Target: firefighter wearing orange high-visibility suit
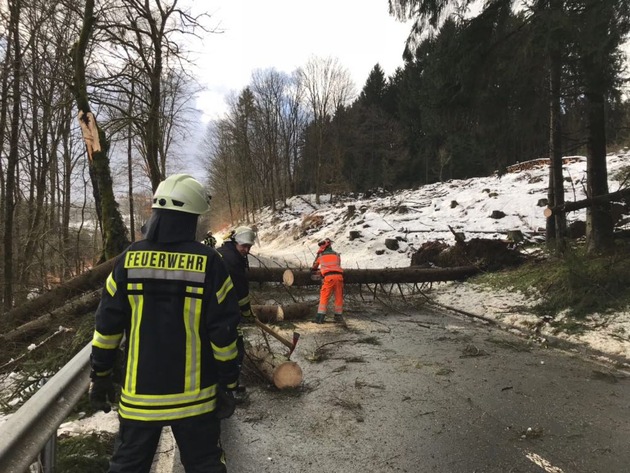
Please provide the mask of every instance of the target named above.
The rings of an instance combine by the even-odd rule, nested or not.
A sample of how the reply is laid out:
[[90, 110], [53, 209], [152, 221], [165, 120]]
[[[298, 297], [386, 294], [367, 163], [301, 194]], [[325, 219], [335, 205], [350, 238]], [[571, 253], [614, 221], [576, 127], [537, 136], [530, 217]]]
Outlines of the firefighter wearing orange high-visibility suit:
[[343, 323], [343, 288], [344, 284], [343, 275], [343, 270], [341, 266], [341, 256], [331, 248], [332, 241], [327, 238], [318, 243], [319, 247], [316, 257], [311, 268], [312, 272], [320, 271], [322, 278], [322, 283], [320, 293], [320, 299], [315, 323], [323, 324], [324, 322], [330, 297], [334, 292], [334, 316], [335, 322]]

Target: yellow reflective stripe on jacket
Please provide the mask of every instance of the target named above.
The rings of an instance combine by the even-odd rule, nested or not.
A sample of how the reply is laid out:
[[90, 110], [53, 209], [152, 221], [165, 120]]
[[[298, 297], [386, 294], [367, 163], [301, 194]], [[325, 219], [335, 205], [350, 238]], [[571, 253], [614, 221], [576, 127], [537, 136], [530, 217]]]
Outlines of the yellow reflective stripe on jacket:
[[[202, 300], [198, 297], [186, 297], [184, 303], [184, 321], [186, 329], [186, 356], [185, 379], [185, 391], [198, 390], [201, 382], [201, 343], [199, 331], [201, 316]], [[187, 294], [194, 294], [198, 296], [203, 294], [203, 288], [189, 286], [185, 289]]]
[[131, 420], [146, 421], [170, 421], [209, 413], [215, 410], [216, 406], [216, 398], [212, 398], [206, 402], [189, 406], [167, 409], [142, 409], [120, 403], [118, 410], [119, 415], [123, 418]]
[[92, 342], [92, 346], [108, 350], [115, 349], [118, 347], [123, 336], [123, 334], [104, 335], [95, 330], [93, 336]]
[[108, 277], [106, 281], [105, 286], [107, 291], [112, 298], [115, 294], [117, 290], [117, 286], [116, 281], [115, 281], [113, 276], [113, 272], [111, 272]]
[[235, 341], [230, 344], [224, 347], [220, 347], [211, 342], [211, 344], [213, 351], [215, 359], [219, 361], [228, 361], [236, 359], [238, 352], [236, 341]]
[[241, 308], [245, 305], [250, 303], [251, 299], [249, 295], [248, 293], [248, 295], [238, 301], [239, 307], [241, 307]]
[[233, 283], [231, 277], [228, 276], [219, 290], [216, 294], [218, 302], [220, 305], [222, 303], [229, 292], [229, 291], [233, 289]]
[[118, 411], [121, 417], [132, 420], [147, 421], [168, 421], [212, 412], [216, 406], [216, 384], [198, 391], [178, 394], [154, 395], [134, 395], [123, 389], [121, 395], [121, 400]]
[[205, 279], [205, 274], [208, 257], [204, 255], [158, 251], [129, 251], [125, 256], [124, 266], [127, 270], [129, 278], [136, 279], [150, 279], [179, 280], [202, 283]]
[[152, 394], [136, 394], [128, 392], [125, 388], [121, 389], [121, 402], [134, 405], [148, 407], [171, 407], [183, 404], [197, 403], [215, 397], [217, 385], [215, 384], [197, 391], [184, 393], [151, 395]]
[[[144, 296], [140, 293], [129, 293], [128, 298], [131, 308], [131, 326], [129, 338], [126, 383], [126, 389], [131, 392], [135, 392], [137, 379], [137, 371], [139, 355], [139, 332], [142, 319], [144, 300]], [[142, 283], [128, 283], [127, 288], [128, 291], [141, 291], [143, 287]]]

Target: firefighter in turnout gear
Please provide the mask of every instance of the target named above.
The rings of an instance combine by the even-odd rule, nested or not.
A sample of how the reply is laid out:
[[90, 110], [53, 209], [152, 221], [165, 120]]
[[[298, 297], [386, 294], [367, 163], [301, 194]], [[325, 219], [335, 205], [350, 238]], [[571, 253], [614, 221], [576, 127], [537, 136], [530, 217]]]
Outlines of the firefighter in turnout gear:
[[182, 463], [187, 472], [226, 472], [225, 458], [220, 443], [220, 419], [227, 417], [234, 411], [233, 393], [239, 377], [237, 337], [240, 314], [236, 292], [224, 262], [216, 250], [196, 240], [197, 218], [209, 209], [208, 198], [201, 184], [188, 174], [178, 174], [169, 177], [160, 183], [153, 197], [152, 214], [144, 228], [144, 239], [133, 243], [119, 256], [103, 290], [101, 301], [95, 315], [95, 330], [92, 343], [90, 400], [94, 407], [108, 411], [114, 396], [112, 373], [117, 352], [124, 339], [125, 369], [118, 409], [120, 428], [108, 472], [149, 473], [163, 426], [170, 425], [179, 449]]
[[325, 323], [324, 322], [330, 297], [334, 292], [334, 316], [335, 322], [343, 323], [343, 288], [344, 284], [343, 275], [343, 270], [341, 267], [341, 256], [332, 249], [332, 241], [327, 238], [318, 243], [319, 248], [311, 269], [313, 273], [320, 272], [322, 280], [319, 305], [316, 317], [314, 321], [319, 324]]
[[217, 241], [215, 237], [213, 235], [211, 231], [208, 231], [203, 241], [204, 244], [213, 248], [217, 247], [216, 246]]
[[[249, 290], [249, 283], [247, 272], [249, 268], [248, 255], [256, 239], [256, 233], [251, 227], [241, 226], [230, 232], [224, 239], [224, 243], [216, 250], [222, 255], [231, 276], [238, 298], [238, 302], [241, 314], [241, 324], [253, 323], [254, 316], [251, 309], [251, 304]], [[241, 326], [238, 327], [239, 369], [242, 365], [245, 351], [244, 348], [244, 338]], [[245, 387], [240, 382], [238, 391], [244, 391]]]

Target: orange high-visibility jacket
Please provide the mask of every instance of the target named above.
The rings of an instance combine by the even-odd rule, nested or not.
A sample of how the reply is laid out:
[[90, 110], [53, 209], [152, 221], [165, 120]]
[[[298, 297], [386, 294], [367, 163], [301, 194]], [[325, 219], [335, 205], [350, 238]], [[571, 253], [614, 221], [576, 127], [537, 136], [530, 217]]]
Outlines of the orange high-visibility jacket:
[[313, 263], [312, 268], [314, 270], [320, 269], [322, 276], [326, 276], [328, 274], [342, 274], [343, 270], [341, 267], [341, 258], [339, 254], [335, 252], [330, 248], [326, 248], [323, 252], [319, 253]]

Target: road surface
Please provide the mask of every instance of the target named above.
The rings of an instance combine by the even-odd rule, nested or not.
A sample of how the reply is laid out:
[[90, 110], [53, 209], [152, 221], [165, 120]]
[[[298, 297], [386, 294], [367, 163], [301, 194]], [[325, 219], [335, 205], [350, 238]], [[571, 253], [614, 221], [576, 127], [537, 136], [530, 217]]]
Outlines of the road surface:
[[[293, 359], [298, 361], [304, 373], [304, 386], [296, 392], [280, 392], [266, 385], [250, 386], [248, 402], [238, 408], [234, 416], [224, 422], [223, 442], [230, 473], [366, 473], [370, 472], [457, 473], [535, 473], [622, 473], [630, 471], [630, 381], [626, 374], [566, 352], [528, 345], [526, 340], [475, 321], [422, 308], [399, 311], [367, 303], [361, 309], [347, 312], [347, 327], [329, 323], [318, 325], [305, 321], [284, 328], [288, 339], [295, 328], [302, 336]], [[171, 457], [153, 471], [183, 473], [176, 456]], [[270, 339], [269, 343], [280, 353], [286, 348]], [[260, 343], [258, 332], [248, 335], [252, 343]]]

